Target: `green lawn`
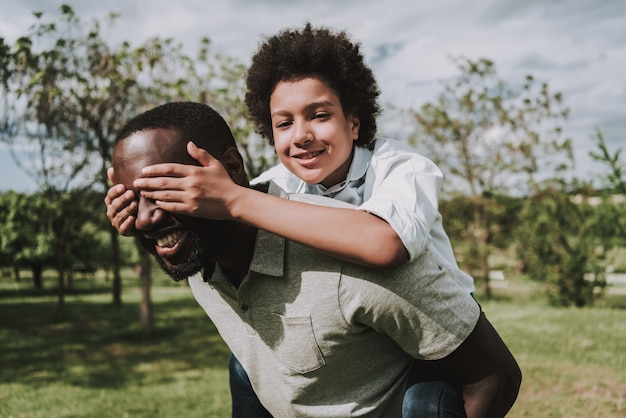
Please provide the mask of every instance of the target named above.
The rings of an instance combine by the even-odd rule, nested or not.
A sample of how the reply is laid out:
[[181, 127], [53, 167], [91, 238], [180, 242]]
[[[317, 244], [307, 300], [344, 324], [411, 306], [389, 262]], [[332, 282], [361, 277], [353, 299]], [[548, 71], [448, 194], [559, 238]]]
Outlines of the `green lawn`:
[[[56, 306], [56, 295], [51, 291], [33, 292], [27, 279], [17, 284], [7, 277], [0, 280], [0, 417], [230, 417], [227, 365], [228, 351], [184, 284], [171, 284], [165, 280], [156, 280], [152, 293], [157, 331], [151, 337], [144, 336], [137, 329], [139, 291], [134, 280], [126, 280], [122, 308], [112, 308], [109, 283], [101, 278], [76, 280], [74, 291], [66, 297], [67, 321], [58, 324], [52, 321]], [[494, 289], [495, 299], [487, 301], [477, 295], [485, 311], [517, 358], [524, 373], [524, 380], [519, 398], [509, 417], [625, 417], [626, 411], [626, 288], [614, 288], [595, 308], [571, 309], [548, 307], [532, 284], [505, 280]], [[48, 289], [56, 285], [53, 278], [44, 283]]]

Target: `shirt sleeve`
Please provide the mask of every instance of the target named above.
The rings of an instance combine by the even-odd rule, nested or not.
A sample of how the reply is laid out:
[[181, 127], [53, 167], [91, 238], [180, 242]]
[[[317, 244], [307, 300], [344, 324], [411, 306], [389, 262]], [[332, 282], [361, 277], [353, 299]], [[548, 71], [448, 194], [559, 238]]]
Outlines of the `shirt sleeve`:
[[456, 283], [448, 271], [438, 266], [431, 252], [426, 250], [415, 261], [408, 263], [391, 273], [379, 272], [367, 273], [359, 266], [344, 264], [339, 290], [339, 298], [344, 318], [353, 326], [364, 326], [385, 334], [395, 341], [407, 354], [417, 359], [431, 360], [443, 358], [453, 352], [471, 333], [475, 327], [480, 315], [480, 307], [472, 297]]
[[438, 209], [438, 201], [443, 179], [442, 171], [430, 160], [408, 149], [391, 149], [385, 144], [372, 155], [369, 171], [367, 175], [364, 202], [359, 209], [373, 214], [387, 221], [400, 237], [410, 256], [412, 261], [424, 250], [431, 240], [431, 231], [436, 223], [442, 221]]

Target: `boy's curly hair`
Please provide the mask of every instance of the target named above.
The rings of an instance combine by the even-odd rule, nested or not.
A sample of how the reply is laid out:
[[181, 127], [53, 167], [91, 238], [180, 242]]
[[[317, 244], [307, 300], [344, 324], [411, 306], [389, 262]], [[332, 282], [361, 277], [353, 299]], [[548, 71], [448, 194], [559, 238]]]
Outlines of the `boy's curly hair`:
[[319, 79], [333, 89], [338, 96], [345, 114], [356, 116], [360, 122], [359, 137], [355, 144], [365, 147], [373, 141], [376, 131], [376, 118], [381, 111], [377, 101], [380, 92], [372, 70], [366, 65], [358, 43], [353, 43], [345, 32], [334, 32], [325, 27], [314, 28], [308, 22], [302, 30], [285, 29], [264, 41], [254, 56], [246, 75], [246, 88], [245, 102], [257, 132], [268, 139], [272, 146], [274, 142], [270, 111], [270, 97], [279, 82], [311, 76]]

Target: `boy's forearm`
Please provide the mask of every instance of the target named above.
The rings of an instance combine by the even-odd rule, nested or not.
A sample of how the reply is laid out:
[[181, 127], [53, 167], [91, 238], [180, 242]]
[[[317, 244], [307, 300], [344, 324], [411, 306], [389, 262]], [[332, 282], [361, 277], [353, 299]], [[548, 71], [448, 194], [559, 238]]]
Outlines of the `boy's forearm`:
[[351, 209], [330, 207], [292, 201], [253, 190], [241, 188], [229, 204], [229, 212], [233, 219], [279, 235], [285, 238], [314, 248], [350, 262], [381, 269], [396, 267], [408, 260], [408, 255], [399, 237], [387, 222], [369, 213]]
[[465, 374], [460, 377], [460, 381], [463, 386], [463, 392], [465, 403], [465, 407], [468, 417], [497, 418], [505, 416], [513, 405], [518, 395], [522, 377], [521, 371], [514, 357], [486, 317], [482, 313], [474, 331], [460, 347], [462, 352], [452, 355], [460, 354], [459, 368], [464, 366]]
[[504, 417], [512, 407], [517, 397], [519, 389], [519, 383], [521, 379], [521, 375], [518, 370], [511, 370], [488, 376], [477, 382], [463, 386], [463, 396], [465, 404], [465, 408], [468, 418], [497, 418]]

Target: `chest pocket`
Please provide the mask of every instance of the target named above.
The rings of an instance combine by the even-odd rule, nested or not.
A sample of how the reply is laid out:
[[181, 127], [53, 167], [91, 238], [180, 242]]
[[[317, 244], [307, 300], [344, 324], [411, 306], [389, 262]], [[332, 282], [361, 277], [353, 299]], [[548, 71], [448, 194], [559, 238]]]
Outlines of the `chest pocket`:
[[283, 365], [293, 371], [301, 374], [313, 371], [322, 367], [325, 363], [322, 353], [316, 340], [312, 325], [311, 318], [307, 316], [288, 317], [277, 313], [272, 313], [273, 321], [280, 321], [283, 331], [283, 339], [277, 345], [275, 349], [279, 360]]

